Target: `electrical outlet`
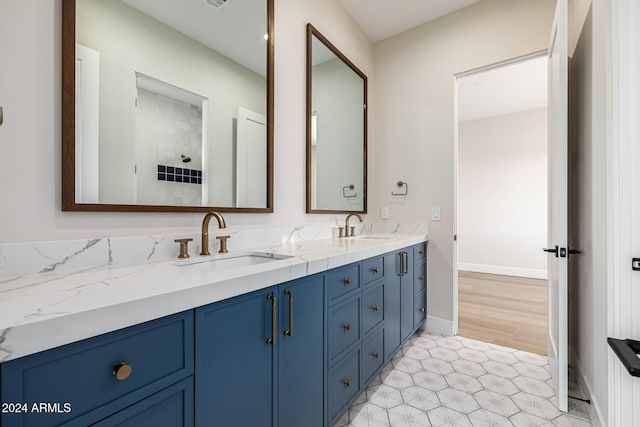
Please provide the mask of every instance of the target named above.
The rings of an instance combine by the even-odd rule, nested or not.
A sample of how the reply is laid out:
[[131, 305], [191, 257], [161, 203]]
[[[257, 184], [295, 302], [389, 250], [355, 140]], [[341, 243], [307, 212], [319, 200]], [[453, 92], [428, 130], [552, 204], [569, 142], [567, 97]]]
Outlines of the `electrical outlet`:
[[383, 219], [389, 219], [389, 207], [388, 207], [384, 206], [386, 207], [381, 207], [380, 212], [380, 218]]

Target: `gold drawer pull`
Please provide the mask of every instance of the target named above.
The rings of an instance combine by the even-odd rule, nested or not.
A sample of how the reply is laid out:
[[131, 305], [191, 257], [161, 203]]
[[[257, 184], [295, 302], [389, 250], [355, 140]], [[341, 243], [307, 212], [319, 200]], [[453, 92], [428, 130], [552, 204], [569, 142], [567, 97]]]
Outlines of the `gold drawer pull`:
[[343, 281], [345, 285], [349, 285], [352, 284], [352, 280], [349, 278], [345, 278]]
[[345, 331], [350, 331], [352, 328], [353, 327], [349, 324], [344, 324], [343, 327]]
[[373, 273], [378, 273], [379, 271], [380, 270], [376, 267], [375, 267], [372, 269]]
[[424, 255], [424, 250], [420, 250], [419, 253], [419, 255]]
[[424, 276], [420, 276], [419, 279], [420, 281], [424, 281]]
[[375, 305], [374, 305], [370, 308], [375, 312], [377, 312], [379, 310], [379, 306]]
[[112, 370], [112, 374], [115, 376], [118, 381], [123, 381], [127, 379], [131, 375], [132, 371], [132, 366], [124, 362], [119, 362], [114, 366]]
[[343, 380], [343, 383], [345, 387], [351, 387], [352, 385], [352, 381], [350, 380]]
[[274, 346], [276, 345], [276, 339], [277, 317], [277, 300], [276, 296], [272, 295], [267, 295], [267, 299], [271, 301], [272, 313], [272, 325], [271, 331], [272, 337], [267, 339], [266, 342], [268, 344]]
[[371, 355], [373, 358], [377, 358], [379, 357], [379, 353], [378, 352], [375, 352], [371, 353]]
[[421, 312], [425, 312], [425, 308], [423, 307], [421, 308], [419, 308], [418, 311]]

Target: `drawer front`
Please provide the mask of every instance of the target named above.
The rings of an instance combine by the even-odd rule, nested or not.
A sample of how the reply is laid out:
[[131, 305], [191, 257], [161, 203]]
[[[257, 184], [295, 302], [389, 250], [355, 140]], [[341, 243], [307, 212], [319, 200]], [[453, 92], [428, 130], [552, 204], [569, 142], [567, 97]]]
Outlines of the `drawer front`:
[[357, 341], [360, 336], [360, 296], [345, 303], [337, 305], [330, 309], [328, 320], [328, 328], [329, 360], [331, 361], [348, 347]]
[[418, 263], [424, 261], [426, 258], [427, 243], [426, 242], [413, 246], [414, 252], [414, 263]]
[[334, 300], [339, 297], [360, 288], [359, 264], [354, 264], [331, 271], [328, 275], [329, 297], [330, 300]]
[[370, 330], [381, 322], [384, 318], [384, 285], [382, 285], [365, 291], [362, 298], [363, 303], [363, 330], [365, 334]]
[[414, 269], [414, 293], [423, 292], [426, 288], [426, 262], [422, 262], [424, 263], [417, 264]]
[[366, 384], [375, 371], [382, 366], [384, 359], [384, 330], [382, 327], [381, 329], [368, 338], [363, 342], [362, 357], [362, 383]]
[[362, 262], [362, 281], [364, 285], [374, 282], [376, 280], [384, 277], [384, 257], [377, 257], [375, 258], [369, 259]]
[[420, 324], [426, 317], [426, 292], [421, 292], [415, 295], [414, 304], [414, 328], [417, 328]]
[[193, 377], [189, 378], [141, 401], [91, 426], [98, 427], [137, 427], [142, 426], [165, 427], [192, 427], [194, 423], [194, 402]]
[[[193, 354], [194, 338], [193, 311], [182, 313], [110, 333], [2, 364], [2, 388], [1, 393], [4, 402], [53, 402], [70, 403], [72, 410], [66, 413], [29, 413], [21, 417], [2, 417], [2, 426], [35, 426], [58, 425], [76, 418], [106, 404], [116, 411], [193, 374]], [[129, 377], [124, 378], [129, 366], [131, 370]], [[120, 377], [118, 381], [115, 371]]]
[[328, 375], [328, 404], [329, 414], [328, 418], [331, 423], [343, 407], [360, 391], [359, 370], [360, 350], [355, 350], [345, 358], [330, 371]]

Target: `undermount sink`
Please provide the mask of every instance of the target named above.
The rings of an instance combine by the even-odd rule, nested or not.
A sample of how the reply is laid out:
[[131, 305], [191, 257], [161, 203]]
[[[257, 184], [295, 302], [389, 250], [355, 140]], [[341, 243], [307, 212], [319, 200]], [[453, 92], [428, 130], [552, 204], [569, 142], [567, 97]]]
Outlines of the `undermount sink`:
[[245, 253], [221, 255], [207, 258], [201, 258], [185, 261], [179, 261], [174, 264], [180, 267], [202, 271], [227, 271], [251, 266], [261, 264], [292, 258], [292, 256], [265, 252], [247, 252]]
[[363, 235], [355, 237], [355, 239], [362, 240], [388, 240], [393, 238], [390, 236], [370, 235]]

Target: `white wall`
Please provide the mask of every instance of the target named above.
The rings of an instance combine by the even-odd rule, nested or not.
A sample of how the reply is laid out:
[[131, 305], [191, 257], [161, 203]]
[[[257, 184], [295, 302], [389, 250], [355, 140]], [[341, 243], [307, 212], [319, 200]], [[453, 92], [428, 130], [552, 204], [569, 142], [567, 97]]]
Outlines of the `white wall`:
[[572, 310], [573, 331], [571, 344], [573, 360], [581, 381], [591, 396], [594, 425], [606, 425], [608, 414], [608, 386], [607, 363], [608, 349], [606, 342], [608, 327], [607, 303], [608, 299], [608, 255], [612, 249], [608, 244], [607, 183], [607, 127], [606, 54], [608, 7], [604, 1], [594, 3], [582, 30], [570, 67], [570, 120], [571, 126], [570, 173], [571, 217], [570, 228], [572, 246], [582, 251], [581, 255], [572, 258], [573, 287]]
[[[43, 2], [38, 0], [25, 0], [17, 2], [0, 1], [0, 70], [0, 103], [4, 108], [5, 123], [0, 128], [0, 183], [0, 242], [13, 242], [177, 232], [197, 230], [202, 220], [202, 214], [148, 213], [107, 213], [61, 212], [61, 0]], [[276, 0], [275, 5], [275, 214], [225, 214], [228, 225], [271, 224], [283, 225], [319, 223], [334, 220], [334, 216], [305, 214], [305, 73], [306, 23], [311, 22], [324, 34], [373, 81], [373, 46], [336, 0]]]
[[[432, 207], [441, 206], [441, 221], [430, 223], [428, 310], [431, 316], [453, 321], [453, 211], [454, 155], [453, 151], [454, 113], [453, 75], [458, 73], [544, 49], [548, 44], [555, 4], [555, 0], [484, 0], [466, 8], [377, 44], [375, 48], [374, 123], [375, 142], [371, 154], [373, 167], [370, 182], [370, 212], [377, 217], [380, 206], [389, 206], [391, 219], [399, 221], [429, 222]], [[390, 195], [399, 179], [409, 183], [409, 196], [396, 199]]]
[[462, 270], [527, 277], [546, 278], [547, 256], [541, 249], [546, 246], [547, 236], [547, 108], [531, 110], [460, 123], [458, 130], [458, 268]]

